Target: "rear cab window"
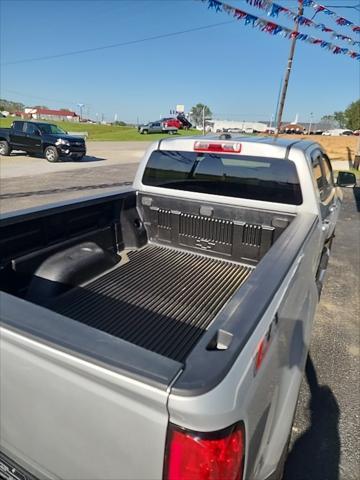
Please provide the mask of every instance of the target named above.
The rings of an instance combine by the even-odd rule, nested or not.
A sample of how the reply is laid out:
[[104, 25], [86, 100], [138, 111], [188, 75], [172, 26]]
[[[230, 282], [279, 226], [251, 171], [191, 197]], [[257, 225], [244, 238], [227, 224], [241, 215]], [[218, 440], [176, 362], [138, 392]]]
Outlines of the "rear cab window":
[[284, 159], [204, 152], [169, 151], [157, 150], [152, 152], [144, 172], [142, 180], [144, 185], [223, 196], [297, 205], [302, 204], [302, 197], [300, 184], [295, 165], [292, 161]]
[[22, 132], [23, 131], [24, 123], [23, 121], [15, 121], [14, 123], [13, 121], [12, 128], [13, 130], [18, 132]]
[[26, 122], [24, 128], [25, 133], [29, 134], [30, 135], [36, 135], [39, 131], [36, 125], [30, 122]]

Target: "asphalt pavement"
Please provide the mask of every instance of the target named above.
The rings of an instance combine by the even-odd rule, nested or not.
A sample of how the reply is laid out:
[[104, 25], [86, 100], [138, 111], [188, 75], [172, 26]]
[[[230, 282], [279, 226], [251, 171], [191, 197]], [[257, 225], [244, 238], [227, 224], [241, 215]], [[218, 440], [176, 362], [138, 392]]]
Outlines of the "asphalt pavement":
[[[285, 480], [356, 480], [360, 479], [360, 325], [359, 283], [360, 271], [360, 187], [344, 190], [344, 202], [338, 223], [324, 288], [315, 319], [310, 354], [299, 398], [285, 474]], [[43, 159], [16, 155], [0, 159], [0, 205], [3, 212], [114, 190], [121, 186], [130, 184], [136, 171], [138, 162], [148, 144], [141, 142], [121, 146], [115, 142], [94, 142], [89, 147], [88, 161], [50, 164]]]
[[360, 308], [360, 186], [353, 189], [344, 189], [344, 201], [336, 230], [336, 234], [321, 299], [315, 316], [310, 353], [300, 394], [284, 480], [359, 480], [360, 474]]
[[49, 163], [44, 158], [25, 155], [20, 152], [13, 152], [9, 157], [0, 157], [0, 211], [3, 212], [31, 207], [92, 194], [97, 191], [107, 192], [132, 182], [139, 162], [151, 142], [87, 142], [87, 155], [80, 161], [67, 160], [56, 163]]
[[144, 152], [152, 142], [139, 141], [127, 142], [93, 141], [86, 142], [87, 150], [87, 155], [81, 160], [73, 160], [65, 158], [62, 162], [50, 163], [45, 159], [39, 156], [34, 156], [26, 155], [22, 152], [13, 151], [9, 157], [0, 157], [0, 174], [1, 180], [9, 178], [42, 175], [50, 173], [62, 173], [65, 171], [77, 171], [86, 168], [96, 169], [105, 166], [138, 163]]

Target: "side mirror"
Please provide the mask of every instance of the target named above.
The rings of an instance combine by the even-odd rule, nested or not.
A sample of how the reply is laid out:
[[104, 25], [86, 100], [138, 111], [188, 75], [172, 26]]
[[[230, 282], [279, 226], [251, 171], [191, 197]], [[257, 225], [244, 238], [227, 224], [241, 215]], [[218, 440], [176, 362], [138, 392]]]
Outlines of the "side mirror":
[[356, 185], [356, 177], [353, 173], [345, 171], [339, 171], [338, 174], [337, 181], [337, 185], [341, 187], [355, 187]]

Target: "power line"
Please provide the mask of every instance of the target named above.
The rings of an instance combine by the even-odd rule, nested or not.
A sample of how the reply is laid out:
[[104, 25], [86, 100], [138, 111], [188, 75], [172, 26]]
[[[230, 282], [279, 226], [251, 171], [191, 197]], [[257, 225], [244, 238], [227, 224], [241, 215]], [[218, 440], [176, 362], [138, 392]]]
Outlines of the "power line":
[[120, 47], [125, 46], [143, 43], [149, 41], [181, 35], [188, 33], [204, 30], [228, 24], [235, 23], [235, 20], [223, 22], [193, 28], [170, 33], [147, 37], [140, 39], [123, 42], [102, 46], [79, 50], [40, 57], [36, 57], [5, 62], [1, 64], [3, 66], [8, 65], [12, 65], [24, 63], [28, 63], [36, 61], [40, 61], [63, 57], [71, 56], [76, 55]]
[[25, 97], [30, 98], [32, 98], [36, 100], [43, 100], [53, 102], [68, 104], [77, 105], [78, 102], [71, 101], [62, 99], [57, 99], [39, 96], [30, 94], [23, 92], [18, 92], [20, 91], [4, 88], [2, 88], [2, 92], [3, 91], [11, 93]]

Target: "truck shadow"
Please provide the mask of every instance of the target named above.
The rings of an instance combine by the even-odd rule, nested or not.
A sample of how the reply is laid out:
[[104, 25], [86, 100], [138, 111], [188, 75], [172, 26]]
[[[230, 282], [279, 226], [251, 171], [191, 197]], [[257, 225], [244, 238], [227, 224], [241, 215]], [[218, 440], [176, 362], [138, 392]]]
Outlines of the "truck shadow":
[[37, 196], [43, 196], [71, 192], [88, 191], [93, 190], [122, 187], [126, 186], [130, 186], [133, 182], [125, 181], [123, 182], [118, 182], [98, 184], [86, 185], [81, 185], [73, 186], [62, 188], [56, 188], [43, 190], [39, 190], [20, 192], [12, 192], [4, 194], [0, 194], [0, 200], [4, 200], [14, 198], [21, 198]]
[[[61, 158], [58, 163], [64, 163], [68, 162], [75, 163], [73, 162], [81, 163], [102, 162], [107, 160], [106, 158], [89, 155], [86, 155], [80, 160], [74, 158], [66, 157], [61, 157]], [[22, 151], [12, 151], [10, 155], [10, 157], [29, 157], [43, 159], [45, 160], [43, 155], [36, 153], [34, 153], [28, 154]]]
[[340, 412], [337, 401], [331, 389], [326, 385], [319, 385], [314, 365], [309, 354], [306, 365], [306, 378], [310, 391], [310, 397], [308, 406], [310, 415], [310, 425], [306, 431], [297, 439], [289, 453], [286, 464], [283, 480], [316, 480], [320, 479], [333, 480], [339, 480], [340, 449], [341, 445], [338, 427]]
[[66, 158], [62, 159], [62, 162], [72, 162], [83, 163], [100, 162], [108, 160], [105, 158], [88, 155], [85, 155], [81, 160], [69, 158]]
[[357, 209], [360, 213], [360, 187], [356, 186], [353, 189], [353, 193]]

